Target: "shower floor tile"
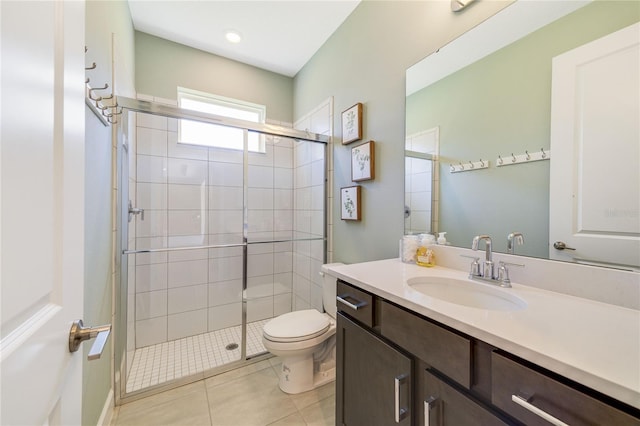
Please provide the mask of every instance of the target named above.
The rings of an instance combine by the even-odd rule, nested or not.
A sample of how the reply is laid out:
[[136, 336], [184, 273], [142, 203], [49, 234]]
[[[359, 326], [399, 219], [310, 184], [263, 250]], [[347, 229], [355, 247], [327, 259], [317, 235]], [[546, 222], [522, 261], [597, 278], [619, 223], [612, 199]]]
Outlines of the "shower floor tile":
[[[240, 360], [241, 326], [236, 326], [203, 334], [136, 349], [126, 386], [127, 393], [195, 374], [235, 361]], [[247, 323], [247, 357], [267, 352], [262, 343], [262, 327], [269, 319]], [[227, 345], [238, 344], [236, 349], [227, 349]]]

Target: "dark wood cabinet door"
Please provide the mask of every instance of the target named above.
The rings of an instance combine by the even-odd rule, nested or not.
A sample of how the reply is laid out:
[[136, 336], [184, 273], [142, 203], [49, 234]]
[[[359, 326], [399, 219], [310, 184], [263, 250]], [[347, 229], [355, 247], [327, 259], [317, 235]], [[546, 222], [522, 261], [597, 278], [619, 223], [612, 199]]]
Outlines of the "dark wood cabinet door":
[[424, 388], [419, 390], [417, 397], [424, 411], [420, 416], [420, 424], [436, 426], [499, 426], [514, 425], [519, 423], [500, 418], [498, 414], [491, 411], [480, 403], [472, 399], [445, 382], [428, 370], [423, 370], [423, 378]]
[[403, 425], [408, 426], [412, 425], [411, 400], [413, 367], [411, 358], [391, 346], [372, 333], [353, 322], [341, 314], [338, 314], [337, 331], [336, 425], [357, 426], [378, 426]]

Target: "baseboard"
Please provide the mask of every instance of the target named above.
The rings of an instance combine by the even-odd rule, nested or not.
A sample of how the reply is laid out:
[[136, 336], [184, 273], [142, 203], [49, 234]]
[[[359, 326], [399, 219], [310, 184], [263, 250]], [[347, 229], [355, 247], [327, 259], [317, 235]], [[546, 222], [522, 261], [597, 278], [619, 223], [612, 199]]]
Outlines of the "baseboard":
[[108, 394], [102, 411], [97, 423], [97, 426], [110, 426], [113, 419], [114, 411], [114, 396], [113, 389], [110, 389]]

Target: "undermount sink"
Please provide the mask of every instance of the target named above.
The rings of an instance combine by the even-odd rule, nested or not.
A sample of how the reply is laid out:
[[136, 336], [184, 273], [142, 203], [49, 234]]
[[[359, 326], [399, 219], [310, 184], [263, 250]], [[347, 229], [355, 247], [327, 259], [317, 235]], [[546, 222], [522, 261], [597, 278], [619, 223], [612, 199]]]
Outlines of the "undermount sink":
[[522, 299], [510, 293], [508, 289], [494, 288], [489, 287], [489, 285], [477, 283], [469, 280], [463, 280], [446, 277], [436, 277], [422, 276], [407, 279], [407, 283], [412, 289], [425, 295], [451, 303], [465, 306], [489, 310], [508, 311], [522, 310], [527, 306], [526, 302]]

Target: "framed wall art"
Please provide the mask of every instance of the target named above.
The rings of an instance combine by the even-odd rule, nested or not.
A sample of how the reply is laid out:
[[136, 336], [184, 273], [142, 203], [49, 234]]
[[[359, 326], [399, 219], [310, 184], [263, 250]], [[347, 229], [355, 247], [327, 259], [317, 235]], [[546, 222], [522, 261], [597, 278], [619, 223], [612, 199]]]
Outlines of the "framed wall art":
[[342, 113], [342, 143], [347, 144], [362, 139], [362, 127], [363, 129], [362, 121], [363, 103], [357, 103], [343, 112]]
[[341, 208], [341, 220], [352, 220], [357, 221], [361, 220], [361, 186], [353, 186], [351, 187], [347, 187], [341, 188], [341, 194], [340, 198]]
[[375, 169], [375, 154], [374, 141], [369, 141], [352, 148], [351, 153], [351, 178], [353, 182], [365, 181], [374, 179]]

